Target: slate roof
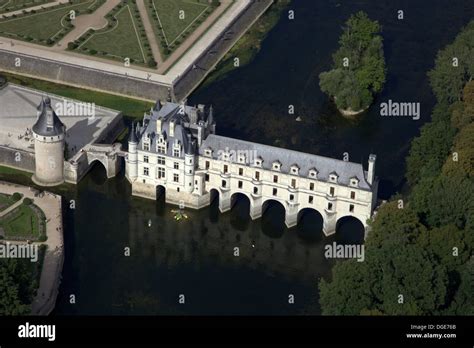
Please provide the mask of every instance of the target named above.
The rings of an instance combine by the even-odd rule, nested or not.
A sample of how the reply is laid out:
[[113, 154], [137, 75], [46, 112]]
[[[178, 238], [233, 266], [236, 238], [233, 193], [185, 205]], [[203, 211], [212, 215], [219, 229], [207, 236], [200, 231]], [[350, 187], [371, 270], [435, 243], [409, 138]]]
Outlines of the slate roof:
[[212, 156], [218, 158], [218, 152], [231, 151], [238, 153], [241, 151], [248, 151], [250, 157], [253, 154], [263, 159], [262, 167], [271, 171], [273, 162], [279, 161], [281, 165], [280, 171], [284, 173], [290, 173], [290, 167], [296, 163], [300, 169], [299, 176], [308, 176], [310, 170], [314, 168], [318, 171], [317, 179], [323, 181], [329, 181], [329, 175], [335, 172], [338, 176], [338, 184], [349, 185], [350, 179], [354, 177], [359, 180], [359, 188], [370, 190], [372, 189], [366, 180], [366, 173], [363, 168], [362, 164], [344, 161], [316, 155], [251, 142], [210, 134], [204, 141], [199, 150], [199, 154], [205, 156], [205, 150], [209, 148], [213, 149]]
[[38, 107], [39, 116], [36, 122], [32, 128], [33, 132], [39, 135], [44, 136], [56, 136], [64, 133], [64, 125], [56, 114], [51, 105], [51, 101], [49, 97], [43, 100]]

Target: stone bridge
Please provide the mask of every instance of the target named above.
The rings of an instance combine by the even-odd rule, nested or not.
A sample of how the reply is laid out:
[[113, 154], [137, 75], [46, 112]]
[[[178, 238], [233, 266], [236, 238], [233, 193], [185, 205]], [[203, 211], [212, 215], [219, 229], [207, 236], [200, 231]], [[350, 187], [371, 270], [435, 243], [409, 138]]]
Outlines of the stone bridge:
[[83, 150], [86, 154], [87, 158], [87, 163], [90, 169], [96, 160], [103, 165], [105, 169], [107, 174], [107, 178], [115, 177], [120, 169], [120, 164], [119, 157], [124, 157], [125, 153], [121, 151], [121, 143], [116, 143], [111, 145], [107, 144], [94, 144], [86, 146]]

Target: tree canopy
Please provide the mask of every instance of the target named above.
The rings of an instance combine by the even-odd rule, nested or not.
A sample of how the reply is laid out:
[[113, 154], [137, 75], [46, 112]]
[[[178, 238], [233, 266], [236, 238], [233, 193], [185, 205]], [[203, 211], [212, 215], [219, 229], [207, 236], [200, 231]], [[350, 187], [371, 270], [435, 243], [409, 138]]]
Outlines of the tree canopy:
[[370, 20], [365, 12], [361, 11], [351, 16], [347, 22], [339, 41], [340, 47], [333, 56], [333, 69], [320, 74], [320, 87], [323, 92], [333, 97], [338, 108], [343, 109], [351, 109], [355, 111], [367, 108], [373, 102], [373, 95], [381, 91], [385, 81], [385, 62], [383, 52], [383, 41], [380, 34], [381, 28], [378, 22]]

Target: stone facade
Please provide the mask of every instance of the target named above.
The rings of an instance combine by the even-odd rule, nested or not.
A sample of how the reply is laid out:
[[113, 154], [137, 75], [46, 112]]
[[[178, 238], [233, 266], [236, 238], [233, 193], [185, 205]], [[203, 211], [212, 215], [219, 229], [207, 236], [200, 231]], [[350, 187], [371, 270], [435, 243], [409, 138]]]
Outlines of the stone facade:
[[261, 217], [269, 201], [279, 201], [286, 209], [285, 223], [289, 228], [295, 226], [301, 213], [306, 209], [313, 209], [323, 216], [323, 232], [327, 235], [334, 234], [337, 222], [341, 217], [354, 216], [366, 227], [376, 203], [378, 181], [375, 176], [376, 155], [370, 155], [367, 171], [359, 164], [239, 140], [216, 135], [212, 107], [208, 110], [202, 105], [191, 107], [183, 104], [167, 103], [162, 106], [158, 102], [149, 114], [145, 115], [143, 122], [132, 128], [126, 160], [126, 176], [132, 185], [132, 194], [155, 200], [161, 190], [166, 193], [166, 202], [196, 209], [209, 205], [213, 197], [219, 196], [219, 208], [221, 212], [230, 211], [236, 193], [244, 194], [250, 200], [250, 215], [253, 220]]

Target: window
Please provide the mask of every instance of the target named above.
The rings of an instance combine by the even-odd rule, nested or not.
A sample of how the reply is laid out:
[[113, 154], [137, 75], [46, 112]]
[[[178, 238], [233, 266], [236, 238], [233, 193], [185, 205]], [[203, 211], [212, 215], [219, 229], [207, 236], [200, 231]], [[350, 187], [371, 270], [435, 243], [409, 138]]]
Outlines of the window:
[[158, 150], [158, 153], [164, 154], [166, 153], [166, 149], [165, 145], [158, 145], [157, 152]]
[[205, 181], [208, 182], [209, 182], [209, 178], [210, 180], [209, 175], [210, 174], [205, 174]]
[[165, 177], [165, 169], [161, 167], [158, 167], [157, 171], [157, 175], [158, 179], [164, 179]]
[[289, 197], [289, 200], [292, 201], [294, 200], [294, 196], [292, 193]]
[[158, 156], [157, 161], [158, 164], [161, 165], [165, 165], [165, 157], [161, 156]]
[[148, 143], [143, 143], [143, 150], [148, 151], [149, 151], [150, 147]]
[[292, 179], [291, 182], [291, 186], [292, 188], [296, 188], [296, 179]]
[[174, 169], [179, 169], [179, 163], [178, 162], [174, 162]]
[[256, 180], [260, 180], [260, 172], [256, 171], [255, 174], [255, 178]]
[[205, 168], [207, 171], [210, 167], [210, 161], [205, 161]]
[[328, 203], [328, 210], [332, 210], [332, 208], [333, 204], [332, 203]]
[[355, 205], [351, 204], [349, 206], [349, 210], [352, 214], [354, 211], [354, 206]]
[[223, 169], [224, 173], [228, 173], [228, 165], [224, 165], [224, 171]]
[[275, 188], [273, 188], [273, 196], [276, 196], [277, 194], [277, 189]]
[[314, 183], [310, 183], [310, 190], [312, 190], [313, 192], [314, 188]]
[[273, 176], [273, 181], [274, 183], [278, 183], [278, 176], [276, 175]]
[[148, 167], [144, 167], [143, 170], [143, 175], [145, 176], [149, 176], [149, 168]]
[[242, 189], [243, 185], [243, 182], [242, 181], [238, 181], [238, 188], [241, 189]]
[[177, 183], [179, 182], [179, 174], [174, 174], [173, 177], [173, 181]]
[[144, 156], [143, 159], [143, 160], [145, 163], [149, 163], [149, 157], [148, 156]]
[[258, 194], [258, 187], [254, 187], [253, 192], [254, 194]]
[[308, 202], [311, 204], [313, 203], [313, 198], [314, 200], [313, 196], [309, 196]]
[[222, 187], [225, 188], [227, 183], [226, 180], [222, 180]]
[[330, 196], [334, 196], [335, 191], [334, 187], [330, 187]]
[[242, 176], [243, 176], [243, 168], [239, 168], [239, 175]]
[[179, 157], [180, 155], [180, 150], [178, 149], [174, 149], [173, 152], [173, 156], [175, 157]]
[[351, 191], [350, 197], [351, 199], [355, 199], [355, 192], [353, 191]]

